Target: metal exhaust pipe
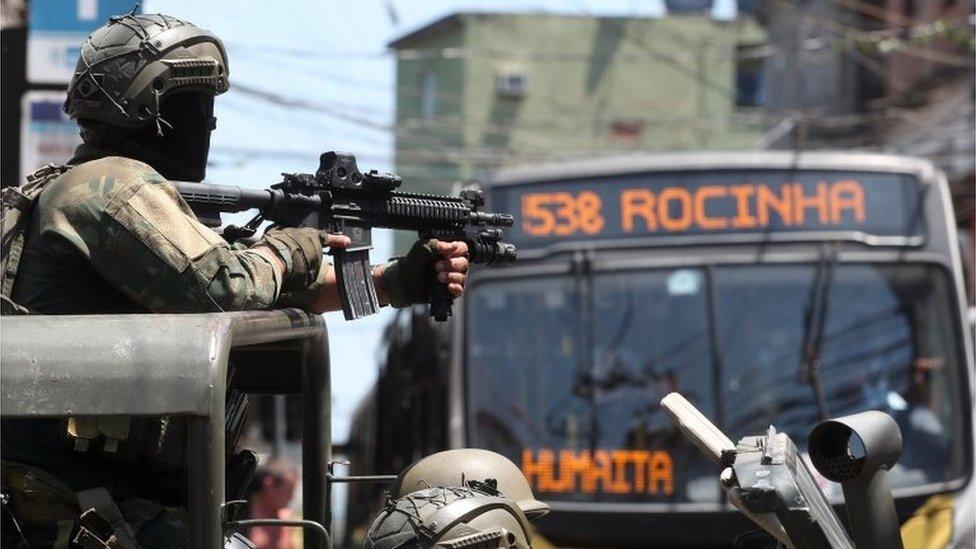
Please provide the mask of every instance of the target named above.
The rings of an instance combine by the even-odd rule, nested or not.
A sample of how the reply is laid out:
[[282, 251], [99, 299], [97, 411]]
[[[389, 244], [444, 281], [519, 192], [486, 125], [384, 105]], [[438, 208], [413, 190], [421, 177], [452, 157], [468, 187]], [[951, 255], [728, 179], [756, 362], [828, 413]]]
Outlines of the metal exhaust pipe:
[[902, 450], [902, 435], [897, 423], [888, 415], [879, 411], [869, 411], [822, 422], [811, 431], [808, 442], [811, 462], [823, 476], [842, 485], [852, 537], [856, 547], [862, 549], [881, 547], [899, 549], [903, 548], [897, 515], [886, 472], [897, 462]]

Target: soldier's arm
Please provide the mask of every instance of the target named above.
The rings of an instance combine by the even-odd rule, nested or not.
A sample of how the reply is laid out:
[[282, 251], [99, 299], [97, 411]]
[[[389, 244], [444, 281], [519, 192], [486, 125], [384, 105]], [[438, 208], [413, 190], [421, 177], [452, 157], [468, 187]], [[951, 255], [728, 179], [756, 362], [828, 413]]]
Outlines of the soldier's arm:
[[234, 249], [213, 231], [199, 223], [172, 186], [157, 175], [152, 173], [140, 175], [145, 181], [125, 185], [92, 204], [102, 204], [94, 227], [83, 227], [77, 232], [86, 245], [91, 264], [109, 282], [146, 308], [155, 312], [194, 312], [266, 309], [274, 305], [288, 275], [286, 263], [273, 248], [263, 243], [247, 249]]

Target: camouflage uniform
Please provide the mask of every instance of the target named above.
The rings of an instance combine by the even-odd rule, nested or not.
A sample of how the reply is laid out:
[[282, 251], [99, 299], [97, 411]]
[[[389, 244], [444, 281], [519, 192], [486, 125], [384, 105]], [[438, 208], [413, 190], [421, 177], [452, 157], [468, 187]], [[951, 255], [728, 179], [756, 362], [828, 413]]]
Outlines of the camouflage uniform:
[[30, 228], [13, 300], [43, 314], [148, 312], [197, 312], [263, 309], [271, 307], [278, 297], [280, 285], [276, 271], [268, 260], [254, 251], [232, 247], [213, 231], [201, 224], [172, 186], [149, 165], [120, 156], [101, 156], [83, 144], [71, 170], [51, 183], [41, 196]]

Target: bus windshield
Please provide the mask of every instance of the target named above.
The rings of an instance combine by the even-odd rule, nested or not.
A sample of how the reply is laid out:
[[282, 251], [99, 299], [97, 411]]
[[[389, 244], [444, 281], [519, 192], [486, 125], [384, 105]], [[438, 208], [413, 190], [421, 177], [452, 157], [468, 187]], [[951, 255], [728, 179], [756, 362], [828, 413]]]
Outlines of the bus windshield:
[[[485, 280], [472, 290], [468, 303], [467, 364], [468, 436], [472, 445], [497, 449], [518, 462], [542, 498], [558, 501], [719, 502], [715, 466], [698, 456], [657, 406], [667, 392], [680, 391], [733, 438], [761, 433], [771, 424], [791, 435], [802, 451], [808, 433], [825, 412], [833, 417], [870, 409], [883, 410], [896, 418], [903, 432], [905, 451], [890, 477], [894, 489], [948, 481], [963, 475], [965, 458], [959, 375], [959, 345], [950, 312], [947, 275], [937, 266], [918, 264], [860, 264], [827, 262], [819, 264], [743, 265], [638, 270]], [[811, 338], [811, 316], [823, 315], [821, 335]], [[811, 290], [829, 278], [822, 296]]]

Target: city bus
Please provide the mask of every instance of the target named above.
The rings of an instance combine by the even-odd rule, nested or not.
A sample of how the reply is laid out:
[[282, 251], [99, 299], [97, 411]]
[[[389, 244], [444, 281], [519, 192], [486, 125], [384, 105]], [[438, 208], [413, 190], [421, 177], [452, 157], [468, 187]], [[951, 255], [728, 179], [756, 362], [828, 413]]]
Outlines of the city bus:
[[[501, 452], [520, 465], [538, 497], [554, 511], [538, 523], [540, 534], [557, 545], [604, 547], [648, 546], [724, 547], [751, 525], [729, 505], [716, 480], [716, 468], [687, 443], [658, 406], [661, 397], [678, 390], [732, 438], [764, 433], [770, 424], [794, 437], [802, 453], [811, 427], [824, 419], [875, 408], [894, 416], [903, 434], [903, 453], [889, 477], [907, 538], [937, 534], [958, 541], [973, 535], [973, 360], [960, 255], [945, 177], [924, 160], [873, 154], [762, 151], [754, 152], [637, 155], [504, 170], [485, 186], [494, 210], [514, 213], [517, 223], [506, 235], [520, 250], [515, 265], [473, 270], [463, 302], [449, 328], [431, 325], [419, 311], [402, 311], [387, 331], [386, 359], [371, 397], [359, 405], [350, 446], [353, 461], [365, 470], [395, 470], [427, 452], [448, 447], [482, 447]], [[351, 524], [377, 499], [364, 491], [349, 495]], [[825, 493], [838, 505], [842, 500], [839, 487], [820, 478]]]

